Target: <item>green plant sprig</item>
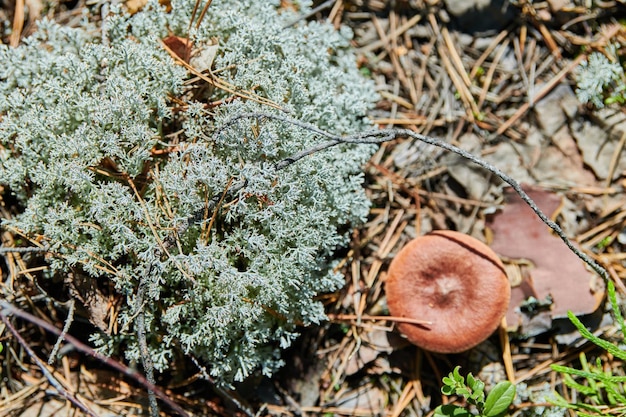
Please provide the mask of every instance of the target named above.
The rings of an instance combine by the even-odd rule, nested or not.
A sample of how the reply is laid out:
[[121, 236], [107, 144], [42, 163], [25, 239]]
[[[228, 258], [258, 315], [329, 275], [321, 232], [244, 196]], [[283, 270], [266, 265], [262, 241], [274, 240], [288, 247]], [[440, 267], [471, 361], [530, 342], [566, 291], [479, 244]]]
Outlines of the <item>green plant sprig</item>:
[[[615, 412], [610, 410], [614, 407], [626, 404], [626, 376], [614, 376], [611, 369], [604, 366], [601, 359], [597, 357], [595, 365], [588, 362], [585, 354], [581, 353], [579, 357], [581, 364], [580, 369], [555, 364], [551, 366], [552, 370], [561, 373], [563, 377], [563, 383], [568, 387], [580, 393], [585, 402], [571, 403], [556, 392], [551, 400], [554, 405], [575, 410], [578, 416], [600, 416], [623, 415], [622, 410]], [[626, 352], [614, 343], [602, 339], [592, 334], [572, 312], [568, 312], [568, 317], [583, 337], [616, 358], [626, 361]], [[626, 338], [626, 326], [617, 299], [615, 287], [611, 280], [607, 284], [608, 298], [612, 307], [614, 320], [619, 325], [622, 332], [622, 338]], [[582, 383], [574, 378], [583, 378]]]
[[510, 381], [502, 381], [497, 384], [486, 397], [484, 392], [485, 384], [470, 373], [465, 378], [459, 373], [460, 366], [458, 366], [447, 376], [442, 379], [443, 385], [441, 389], [442, 393], [446, 395], [456, 395], [465, 398], [468, 404], [473, 405], [479, 414], [475, 414], [466, 407], [449, 404], [438, 406], [435, 410], [434, 417], [460, 417], [473, 416], [492, 417], [503, 416], [515, 398], [516, 392], [515, 386]]

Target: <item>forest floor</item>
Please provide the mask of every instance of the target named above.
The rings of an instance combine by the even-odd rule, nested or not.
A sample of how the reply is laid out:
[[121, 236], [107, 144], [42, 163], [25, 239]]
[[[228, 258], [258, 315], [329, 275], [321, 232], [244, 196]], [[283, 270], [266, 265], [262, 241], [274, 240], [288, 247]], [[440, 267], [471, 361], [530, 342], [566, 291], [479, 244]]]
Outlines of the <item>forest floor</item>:
[[[529, 211], [507, 216], [507, 209], [520, 203], [500, 178], [462, 158], [414, 140], [400, 139], [383, 144], [365, 167], [366, 189], [373, 206], [367, 223], [355, 231], [338, 267], [347, 277], [343, 290], [323, 296], [329, 321], [317, 327], [302, 329], [302, 338], [283, 355], [287, 364], [274, 378], [255, 377], [231, 390], [216, 389], [195, 373], [174, 383], [164, 374], [158, 382], [175, 402], [194, 415], [261, 415], [426, 416], [439, 404], [462, 400], [441, 395], [441, 379], [458, 365], [482, 379], [489, 390], [498, 381], [509, 380], [517, 386], [517, 397], [510, 415], [565, 415], [570, 412], [548, 402], [555, 391], [569, 401], [586, 401], [586, 396], [564, 384], [564, 376], [550, 367], [557, 364], [580, 368], [582, 352], [590, 364], [599, 359], [604, 370], [624, 377], [622, 361], [587, 342], [569, 323], [566, 313], [570, 309], [598, 336], [616, 343], [621, 342], [619, 329], [607, 312], [602, 281], [590, 271]], [[616, 104], [600, 109], [581, 104], [576, 95], [576, 68], [593, 52], [609, 54], [611, 44], [626, 45], [626, 6], [617, 0], [586, 6], [565, 1], [519, 2], [505, 13], [500, 10], [456, 16], [449, 1], [429, 0], [385, 2], [335, 0], [310, 18], [352, 27], [361, 68], [375, 80], [381, 99], [369, 117], [382, 127], [400, 127], [444, 140], [485, 160], [515, 179], [580, 248], [608, 271], [620, 298], [626, 299], [626, 195], [626, 112]], [[499, 248], [515, 290], [506, 322], [492, 338], [467, 352], [451, 355], [429, 353], [410, 344], [397, 333], [387, 314], [384, 286], [389, 261], [410, 239], [437, 229], [450, 229], [466, 233]], [[148, 414], [146, 390], [74, 351], [63, 357], [63, 367], [50, 370], [101, 416]], [[10, 351], [21, 366], [20, 376], [28, 383], [22, 391], [10, 392], [4, 383], [0, 397], [0, 416], [83, 415], [51, 390], [49, 382], [21, 351]], [[33, 340], [41, 352], [51, 347], [39, 342], [43, 332], [32, 327], [24, 336]], [[58, 16], [68, 20], [80, 15], [81, 2]], [[623, 414], [622, 408], [609, 404], [603, 410], [608, 415]], [[14, 14], [8, 9], [2, 17], [13, 22]], [[497, 229], [511, 232], [498, 237]], [[538, 275], [550, 277], [544, 283]]]

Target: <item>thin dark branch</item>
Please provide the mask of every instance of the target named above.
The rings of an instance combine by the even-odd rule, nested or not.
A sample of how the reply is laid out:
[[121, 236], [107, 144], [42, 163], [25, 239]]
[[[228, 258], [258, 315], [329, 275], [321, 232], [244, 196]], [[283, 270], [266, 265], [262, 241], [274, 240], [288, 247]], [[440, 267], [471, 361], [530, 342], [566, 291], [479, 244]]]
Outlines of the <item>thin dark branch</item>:
[[0, 254], [13, 253], [30, 253], [45, 252], [49, 251], [49, 248], [43, 247], [0, 247]]
[[594, 260], [575, 246], [573, 242], [566, 236], [561, 227], [541, 211], [536, 204], [522, 188], [519, 182], [515, 180], [496, 167], [476, 156], [462, 149], [441, 140], [427, 136], [419, 134], [409, 130], [403, 130], [387, 129], [389, 133], [395, 132], [396, 137], [407, 136], [420, 141], [445, 149], [471, 161], [501, 178], [505, 182], [511, 186], [522, 199], [535, 213], [541, 220], [557, 234], [570, 250], [601, 276], [606, 283], [610, 278], [608, 272]]
[[579, 249], [575, 245], [565, 234], [560, 226], [543, 213], [523, 189], [519, 183], [498, 168], [478, 157], [462, 149], [436, 138], [419, 134], [407, 129], [380, 129], [367, 131], [345, 136], [339, 136], [320, 129], [313, 125], [284, 116], [266, 113], [242, 113], [230, 119], [219, 128], [214, 134], [219, 134], [239, 120], [246, 118], [253, 118], [259, 120], [264, 118], [271, 119], [297, 126], [331, 140], [320, 143], [281, 160], [274, 166], [278, 170], [283, 169], [305, 157], [342, 143], [359, 144], [378, 144], [399, 138], [408, 137], [443, 149], [456, 154], [489, 171], [497, 176], [512, 187], [515, 191], [543, 222], [555, 232], [572, 252], [588, 265], [607, 282], [610, 278], [608, 272], [594, 260]]
[[328, 132], [312, 124], [300, 121], [299, 120], [276, 114], [260, 112], [247, 112], [238, 114], [228, 119], [220, 125], [220, 126], [213, 134], [214, 137], [219, 136], [221, 133], [235, 125], [238, 121], [248, 119], [255, 119], [259, 120], [266, 119], [270, 119], [279, 121], [296, 126], [333, 140], [341, 141], [342, 137]]
[[39, 368], [50, 383], [59, 393], [61, 395], [73, 404], [79, 409], [88, 415], [94, 417], [98, 417], [97, 414], [84, 404], [70, 392], [65, 389], [62, 385], [52, 374], [47, 368], [44, 362], [38, 358], [34, 351], [30, 347], [27, 342], [23, 339], [18, 331], [14, 327], [9, 319], [4, 314], [0, 313], [0, 318], [22, 347]]
[[[65, 334], [65, 339], [68, 343], [72, 344], [76, 349], [96, 359], [133, 379], [147, 389], [151, 390], [165, 403], [173, 410], [181, 416], [189, 417], [189, 414], [173, 401], [159, 388], [147, 380], [143, 375], [116, 361], [98, 352], [92, 348], [84, 344], [69, 334]], [[0, 300], [0, 319], [6, 322], [9, 314], [19, 317], [32, 323], [58, 336], [61, 334], [61, 330], [47, 322], [20, 309], [7, 301]]]
[[225, 389], [215, 382], [213, 378], [209, 375], [206, 369], [194, 356], [190, 354], [189, 357], [192, 361], [198, 368], [200, 372], [202, 378], [212, 384], [212, 389], [223, 399], [230, 403], [249, 417], [255, 417], [255, 413]]
[[341, 141], [331, 140], [332, 141], [323, 142], [315, 146], [297, 153], [279, 162], [275, 166], [275, 170], [280, 170], [288, 166], [305, 157], [326, 149], [341, 143]]
[[350, 136], [336, 140], [332, 140], [318, 144], [308, 149], [299, 152], [279, 162], [275, 166], [275, 170], [281, 170], [305, 157], [320, 151], [324, 150], [341, 143], [366, 144], [378, 144], [392, 140], [397, 137], [393, 134], [385, 135], [382, 130], [380, 135], [367, 135], [360, 138], [360, 135]]

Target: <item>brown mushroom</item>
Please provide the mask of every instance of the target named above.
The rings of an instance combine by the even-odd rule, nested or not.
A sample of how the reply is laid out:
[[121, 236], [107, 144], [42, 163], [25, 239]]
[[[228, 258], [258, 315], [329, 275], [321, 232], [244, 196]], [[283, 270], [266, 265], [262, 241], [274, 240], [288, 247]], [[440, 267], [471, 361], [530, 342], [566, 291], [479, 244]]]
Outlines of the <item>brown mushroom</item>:
[[502, 263], [496, 254], [485, 244], [467, 235], [452, 231], [436, 231], [410, 241], [399, 253], [390, 264], [386, 285], [387, 303], [391, 316], [429, 321], [429, 325], [422, 325], [400, 322], [397, 327], [412, 343], [429, 351], [444, 353], [457, 353], [470, 349], [488, 338], [497, 328], [507, 310], [510, 297], [510, 286]]

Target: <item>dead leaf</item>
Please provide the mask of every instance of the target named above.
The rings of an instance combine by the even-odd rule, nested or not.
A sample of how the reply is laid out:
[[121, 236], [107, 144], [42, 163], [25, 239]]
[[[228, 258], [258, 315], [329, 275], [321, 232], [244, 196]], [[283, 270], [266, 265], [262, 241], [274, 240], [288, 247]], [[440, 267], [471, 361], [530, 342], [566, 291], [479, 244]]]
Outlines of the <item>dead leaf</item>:
[[188, 62], [191, 55], [191, 50], [193, 43], [188, 39], [177, 36], [171, 36], [166, 37], [162, 40], [164, 44], [168, 46], [175, 55], [184, 61]]
[[[599, 279], [587, 270], [583, 262], [569, 250], [560, 238], [552, 234], [550, 230], [512, 189], [506, 189], [505, 194], [506, 205], [501, 211], [488, 220], [487, 225], [493, 235], [492, 249], [501, 256], [514, 260], [526, 260], [526, 266], [522, 270], [522, 283], [512, 289], [512, 300], [507, 317], [508, 324], [514, 330], [529, 324], [530, 318], [537, 316], [539, 321], [546, 319], [540, 315], [547, 313], [549, 319], [565, 318], [569, 309], [577, 315], [584, 315], [592, 313], [599, 307], [604, 296], [604, 288], [597, 285]], [[524, 185], [524, 189], [543, 212], [550, 216], [555, 214], [563, 202], [560, 196], [539, 187]], [[526, 334], [528, 329], [521, 329]]]

